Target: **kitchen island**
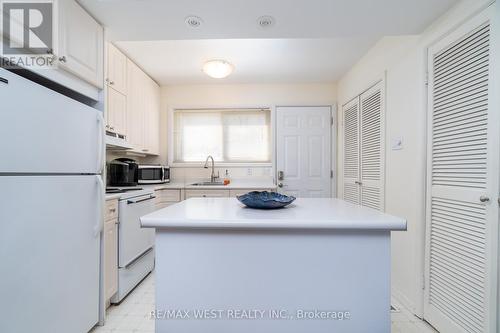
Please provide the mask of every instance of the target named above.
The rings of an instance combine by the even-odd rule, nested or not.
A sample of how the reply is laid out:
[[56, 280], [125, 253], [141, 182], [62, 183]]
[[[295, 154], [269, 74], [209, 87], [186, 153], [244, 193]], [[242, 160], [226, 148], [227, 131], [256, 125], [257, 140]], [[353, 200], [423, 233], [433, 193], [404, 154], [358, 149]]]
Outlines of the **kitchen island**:
[[354, 205], [338, 199], [297, 199], [291, 206], [276, 210], [257, 210], [246, 208], [234, 198], [192, 198], [142, 217], [142, 226], [156, 228], [156, 311], [150, 315], [156, 318], [156, 333], [263, 333], [390, 332], [390, 231], [406, 230], [406, 220]]

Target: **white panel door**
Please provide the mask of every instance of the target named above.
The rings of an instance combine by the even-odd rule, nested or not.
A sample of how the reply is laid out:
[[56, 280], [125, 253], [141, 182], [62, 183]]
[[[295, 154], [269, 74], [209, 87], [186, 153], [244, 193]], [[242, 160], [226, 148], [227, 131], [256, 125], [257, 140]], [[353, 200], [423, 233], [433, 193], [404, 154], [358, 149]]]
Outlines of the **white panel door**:
[[299, 197], [331, 197], [331, 107], [322, 106], [320, 107], [276, 107], [276, 113], [277, 131], [276, 135], [277, 149], [278, 192]]
[[103, 214], [97, 198], [103, 201], [103, 188], [97, 176], [0, 176], [0, 201], [2, 205], [0, 212], [0, 296], [0, 332], [35, 332], [39, 333], [72, 332], [76, 333], [87, 332], [98, 322], [99, 302], [99, 284], [100, 232]]
[[360, 179], [359, 157], [360, 153], [359, 130], [359, 97], [357, 97], [343, 106], [343, 143], [344, 147], [343, 152], [343, 199], [349, 202], [356, 204], [360, 203]]
[[424, 317], [442, 333], [482, 332], [497, 333], [497, 287], [498, 249], [499, 137], [498, 66], [499, 53], [494, 42], [500, 40], [500, 36], [494, 30], [497, 26], [490, 21], [491, 13], [487, 11], [472, 19], [429, 49], [429, 121], [427, 221], [426, 268], [426, 284], [424, 308]]
[[8, 81], [7, 83], [0, 82], [0, 141], [2, 145], [2, 158], [0, 158], [0, 173], [100, 173], [103, 165], [104, 145], [104, 123], [101, 112], [3, 69], [0, 69], [0, 77]]
[[380, 82], [359, 96], [360, 104], [360, 131], [359, 135], [360, 149], [360, 162], [359, 166], [360, 178], [360, 204], [364, 206], [384, 211], [384, 135], [383, 112], [384, 108], [383, 103], [383, 83]]

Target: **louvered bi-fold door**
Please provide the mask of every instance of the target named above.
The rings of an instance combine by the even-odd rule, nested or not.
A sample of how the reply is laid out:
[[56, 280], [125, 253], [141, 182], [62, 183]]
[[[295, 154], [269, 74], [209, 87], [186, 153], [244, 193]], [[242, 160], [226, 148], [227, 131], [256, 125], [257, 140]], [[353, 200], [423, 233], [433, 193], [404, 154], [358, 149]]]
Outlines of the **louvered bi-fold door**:
[[360, 204], [360, 199], [359, 172], [360, 172], [359, 163], [359, 99], [358, 97], [343, 106], [343, 141], [344, 145], [343, 154], [343, 199], [351, 203]]
[[383, 128], [383, 84], [380, 82], [360, 95], [360, 201], [361, 205], [383, 211], [384, 209], [384, 195], [383, 191], [384, 175], [383, 169], [384, 157], [383, 137], [384, 133]]
[[489, 10], [472, 19], [429, 49], [429, 123], [427, 221], [426, 267], [424, 317], [442, 333], [480, 332], [497, 333], [497, 317], [498, 213], [498, 202], [499, 118], [498, 91], [493, 92], [497, 80], [498, 67], [493, 67], [494, 61], [498, 61], [499, 55], [494, 49], [493, 41], [500, 36], [493, 34], [493, 25], [489, 20], [490, 14]]

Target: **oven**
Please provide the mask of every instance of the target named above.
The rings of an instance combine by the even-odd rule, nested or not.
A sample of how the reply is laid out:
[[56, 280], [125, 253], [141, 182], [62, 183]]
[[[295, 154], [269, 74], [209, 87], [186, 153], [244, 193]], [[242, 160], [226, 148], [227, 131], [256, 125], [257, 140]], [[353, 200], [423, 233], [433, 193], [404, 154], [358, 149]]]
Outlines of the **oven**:
[[170, 180], [170, 168], [166, 166], [158, 165], [138, 165], [138, 184], [157, 184], [168, 183]]
[[155, 229], [141, 227], [140, 218], [156, 210], [154, 205], [155, 197], [153, 190], [142, 190], [130, 191], [123, 194], [119, 200], [118, 219], [118, 291], [111, 299], [111, 303], [120, 303], [126, 296], [154, 268], [154, 253]]

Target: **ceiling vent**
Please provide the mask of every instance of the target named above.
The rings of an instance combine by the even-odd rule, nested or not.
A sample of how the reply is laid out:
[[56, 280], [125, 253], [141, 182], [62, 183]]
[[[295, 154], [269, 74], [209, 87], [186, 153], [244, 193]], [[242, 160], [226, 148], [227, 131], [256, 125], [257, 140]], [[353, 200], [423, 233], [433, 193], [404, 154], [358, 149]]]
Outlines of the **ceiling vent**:
[[186, 23], [188, 27], [193, 28], [198, 28], [202, 25], [203, 21], [200, 17], [194, 16], [189, 16], [185, 19], [185, 23]]
[[271, 16], [266, 16], [268, 15], [259, 17], [257, 21], [260, 27], [264, 29], [266, 29], [270, 28], [275, 25], [275, 19]]

